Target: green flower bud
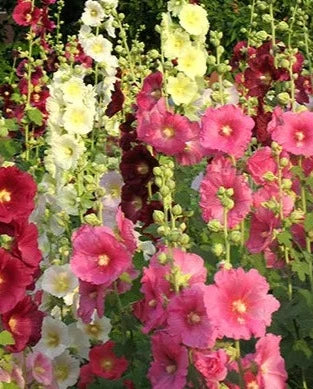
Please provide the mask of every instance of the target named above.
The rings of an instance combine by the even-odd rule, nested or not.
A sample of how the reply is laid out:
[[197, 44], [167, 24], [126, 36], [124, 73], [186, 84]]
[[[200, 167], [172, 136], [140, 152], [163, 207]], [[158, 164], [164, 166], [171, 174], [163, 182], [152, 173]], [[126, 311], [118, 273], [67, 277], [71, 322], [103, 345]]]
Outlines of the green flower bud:
[[165, 218], [164, 213], [162, 211], [158, 210], [154, 210], [153, 215], [154, 222], [157, 223], [162, 224], [164, 222]]
[[277, 25], [277, 29], [281, 31], [287, 31], [289, 29], [289, 25], [284, 21], [280, 21]]
[[211, 220], [207, 225], [208, 229], [213, 232], [218, 232], [222, 230], [222, 226], [220, 222], [217, 220]]
[[218, 195], [222, 195], [225, 194], [226, 190], [223, 186], [219, 188], [217, 193]]
[[230, 240], [235, 243], [239, 243], [241, 240], [241, 232], [239, 231], [231, 231], [229, 237], [230, 235]]
[[286, 105], [289, 104], [290, 100], [290, 98], [289, 93], [285, 92], [284, 92], [277, 94], [277, 98], [280, 104]]
[[215, 65], [216, 63], [216, 57], [212, 55], [209, 55], [207, 59], [208, 64], [211, 65]]
[[163, 183], [163, 181], [161, 177], [156, 177], [155, 179], [155, 183], [159, 188], [162, 187]]
[[158, 255], [158, 261], [163, 265], [167, 263], [167, 255], [164, 253], [162, 253]]
[[280, 159], [280, 166], [283, 167], [287, 167], [289, 164], [289, 159], [285, 157], [284, 157]]
[[99, 226], [101, 225], [101, 221], [98, 218], [96, 214], [92, 213], [84, 216], [84, 221], [88, 224], [92, 225], [93, 226]]
[[229, 196], [233, 196], [234, 194], [234, 189], [232, 188], [228, 188], [226, 191], [226, 195]]
[[263, 176], [264, 179], [270, 182], [272, 182], [278, 178], [274, 175], [274, 173], [272, 172], [266, 172]]
[[186, 234], [182, 234], [180, 237], [180, 243], [183, 245], [187, 245], [190, 241], [190, 237]]
[[266, 31], [262, 30], [258, 32], [257, 33], [256, 35], [257, 39], [258, 39], [262, 41], [265, 41], [267, 39], [268, 35], [268, 33]]
[[182, 207], [178, 204], [177, 204], [173, 207], [172, 211], [174, 216], [180, 216], [182, 213]]
[[265, 23], [269, 23], [270, 24], [272, 20], [271, 15], [269, 14], [264, 14], [263, 13], [262, 18]]
[[224, 248], [223, 244], [219, 243], [215, 243], [212, 248], [212, 251], [215, 256], [220, 257], [224, 252]]
[[170, 190], [168, 186], [163, 186], [160, 188], [160, 192], [162, 196], [162, 197], [166, 197], [170, 192]]
[[285, 189], [291, 189], [292, 187], [292, 181], [289, 179], [283, 179], [282, 182], [282, 188]]

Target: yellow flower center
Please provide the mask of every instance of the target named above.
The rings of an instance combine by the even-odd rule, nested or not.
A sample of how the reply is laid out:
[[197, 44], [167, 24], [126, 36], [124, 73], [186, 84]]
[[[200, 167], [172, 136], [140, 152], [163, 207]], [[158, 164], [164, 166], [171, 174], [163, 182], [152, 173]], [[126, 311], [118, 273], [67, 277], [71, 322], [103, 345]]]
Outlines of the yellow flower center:
[[247, 389], [259, 389], [259, 386], [256, 381], [254, 381], [249, 383], [248, 382]]
[[303, 132], [301, 131], [297, 131], [295, 134], [295, 139], [297, 142], [297, 147], [301, 147], [303, 145], [303, 141], [305, 138], [305, 136]]
[[92, 17], [96, 17], [98, 14], [97, 10], [93, 9], [94, 10], [91, 10], [90, 14]]
[[7, 189], [2, 189], [0, 192], [0, 203], [9, 202], [11, 201], [11, 193], [6, 190]]
[[55, 372], [56, 377], [57, 381], [64, 381], [68, 378], [69, 374], [69, 367], [64, 365], [60, 366], [60, 365], [56, 367]]
[[65, 273], [60, 273], [57, 277], [55, 284], [55, 290], [58, 292], [64, 292], [68, 290], [69, 286], [69, 279], [67, 273], [63, 272]]
[[132, 203], [133, 203], [133, 205], [136, 210], [140, 210], [142, 207], [142, 201], [140, 197], [135, 197], [135, 198]]
[[97, 43], [95, 43], [94, 45], [93, 43], [92, 49], [94, 53], [99, 54], [103, 52], [103, 46], [101, 44]]
[[60, 339], [58, 334], [50, 332], [47, 336], [47, 342], [46, 342], [49, 347], [57, 347], [60, 343]]
[[230, 136], [231, 135], [233, 131], [231, 127], [228, 125], [226, 125], [222, 127], [220, 133], [221, 131], [221, 135], [228, 136]]
[[172, 138], [175, 134], [175, 130], [173, 128], [169, 127], [165, 127], [163, 130], [163, 133], [166, 138]]
[[25, 18], [26, 22], [30, 22], [32, 19], [32, 15], [29, 13], [25, 15]]
[[16, 329], [17, 324], [17, 320], [13, 317], [15, 316], [12, 316], [9, 321], [8, 323], [10, 330], [14, 333]]
[[0, 285], [4, 283], [4, 280], [3, 275], [2, 277], [0, 272]]
[[89, 335], [97, 338], [101, 332], [101, 328], [96, 324], [90, 324], [86, 326], [86, 331], [88, 335], [89, 333]]
[[64, 150], [64, 154], [69, 157], [73, 156], [74, 151], [73, 150], [71, 147], [65, 147]]
[[166, 370], [168, 374], [174, 374], [176, 371], [177, 370], [176, 365], [168, 365], [167, 367], [166, 365]]
[[77, 110], [73, 111], [71, 116], [71, 120], [73, 124], [79, 124], [84, 121], [84, 115], [81, 111]]
[[98, 258], [98, 264], [99, 266], [103, 266], [104, 267], [108, 265], [110, 261], [110, 259], [107, 255], [103, 254], [102, 256], [101, 254]]
[[148, 168], [147, 164], [143, 163], [140, 163], [137, 168], [137, 170], [139, 174], [144, 175], [148, 173], [149, 171], [149, 166]]
[[196, 313], [192, 312], [188, 314], [188, 322], [191, 324], [199, 324], [201, 320], [200, 316]]
[[247, 308], [246, 304], [243, 301], [239, 299], [239, 300], [234, 301], [232, 304], [232, 311], [237, 313], [239, 315], [237, 319], [237, 321], [241, 324], [242, 324], [246, 321], [245, 320], [241, 315], [247, 312]]
[[157, 301], [155, 299], [151, 299], [153, 300], [150, 300], [148, 304], [149, 306], [149, 307], [153, 308], [157, 305]]
[[43, 367], [39, 366], [35, 366], [34, 371], [38, 374], [42, 374], [46, 371], [45, 370]]
[[103, 359], [101, 362], [101, 367], [106, 371], [108, 371], [112, 369], [113, 365], [113, 364], [112, 360], [108, 359]]

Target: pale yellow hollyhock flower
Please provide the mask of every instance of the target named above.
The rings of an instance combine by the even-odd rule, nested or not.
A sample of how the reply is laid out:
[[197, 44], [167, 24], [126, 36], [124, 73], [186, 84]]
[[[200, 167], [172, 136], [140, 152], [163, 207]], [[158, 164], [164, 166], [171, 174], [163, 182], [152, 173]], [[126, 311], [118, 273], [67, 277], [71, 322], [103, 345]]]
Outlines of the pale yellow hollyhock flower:
[[197, 93], [198, 88], [196, 82], [192, 80], [188, 77], [183, 74], [184, 73], [180, 73], [175, 77], [171, 77], [173, 76], [168, 77], [168, 84], [167, 89], [173, 100], [176, 105], [184, 104], [188, 105], [195, 97]]
[[176, 58], [181, 52], [189, 47], [190, 47], [191, 43], [188, 34], [180, 29], [176, 29], [178, 30], [173, 31], [173, 33], [169, 33], [164, 43], [164, 53], [167, 58]]
[[198, 5], [192, 4], [185, 4], [179, 14], [179, 18], [180, 24], [189, 34], [198, 36], [199, 35], [206, 35], [208, 31], [209, 27], [209, 23], [207, 19], [207, 13], [205, 9]]
[[63, 117], [64, 127], [67, 132], [71, 134], [80, 134], [80, 135], [89, 133], [93, 129], [94, 112], [84, 105], [82, 104], [71, 104], [67, 106], [67, 107]]
[[202, 77], [206, 72], [207, 67], [206, 62], [206, 56], [204, 51], [198, 48], [191, 46], [183, 51], [179, 57], [178, 55], [178, 62], [177, 69], [182, 72], [183, 72], [189, 77], [193, 79], [198, 76]]

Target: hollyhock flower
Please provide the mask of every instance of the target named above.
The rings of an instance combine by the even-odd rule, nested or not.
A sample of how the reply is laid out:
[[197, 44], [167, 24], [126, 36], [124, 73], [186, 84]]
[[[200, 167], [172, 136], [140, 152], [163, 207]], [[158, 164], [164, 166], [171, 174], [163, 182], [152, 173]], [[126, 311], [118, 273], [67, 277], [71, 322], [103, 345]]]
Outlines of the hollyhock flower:
[[69, 264], [58, 266], [60, 265], [53, 265], [46, 269], [42, 277], [41, 287], [44, 291], [49, 293], [54, 296], [61, 298], [72, 292], [78, 285], [78, 281], [72, 272]]
[[158, 162], [151, 154], [144, 145], [138, 145], [131, 150], [123, 154], [120, 166], [121, 173], [123, 177], [125, 183], [131, 185], [145, 185], [150, 181], [153, 176], [153, 168], [158, 166]]
[[74, 386], [78, 379], [80, 370], [80, 365], [79, 361], [71, 356], [67, 350], [61, 355], [56, 357], [53, 361], [53, 369], [55, 380], [57, 384], [59, 389], [66, 389], [70, 387]]
[[0, 167], [0, 222], [10, 223], [14, 219], [27, 218], [34, 209], [34, 199], [36, 192], [36, 184], [30, 174], [20, 171], [16, 166], [6, 167]]
[[80, 367], [80, 373], [78, 385], [78, 389], [87, 389], [89, 384], [91, 384], [94, 380], [95, 377], [91, 369], [91, 364], [89, 363]]
[[10, 236], [14, 240], [9, 244], [9, 248], [13, 256], [20, 259], [32, 273], [36, 270], [42, 257], [41, 253], [38, 247], [38, 231], [36, 225], [32, 223], [28, 224], [28, 222], [24, 219], [20, 219], [18, 220], [14, 220], [9, 224], [0, 222], [0, 235], [4, 234]]
[[44, 315], [43, 312], [39, 311], [37, 305], [32, 300], [30, 296], [27, 296], [17, 304], [11, 311], [7, 312], [1, 316], [2, 323], [5, 329], [11, 332], [13, 336], [15, 344], [7, 347], [12, 352], [19, 352], [24, 350], [26, 346], [34, 346], [39, 341], [41, 334], [41, 327]]
[[279, 257], [275, 251], [273, 251], [274, 247], [275, 245], [272, 245], [264, 250], [264, 258], [266, 263], [266, 267], [269, 268], [278, 269], [282, 269], [284, 268], [286, 264], [284, 260], [280, 258]]
[[127, 370], [128, 365], [128, 361], [123, 357], [117, 358], [113, 350], [115, 345], [113, 341], [109, 341], [104, 344], [97, 346], [93, 347], [90, 351], [89, 356], [92, 373], [100, 377], [111, 380], [117, 379], [121, 377], [123, 373]]
[[252, 177], [256, 184], [261, 185], [268, 183], [268, 181], [266, 178], [266, 173], [273, 173], [274, 176], [277, 175], [277, 164], [275, 160], [272, 155], [272, 150], [269, 146], [258, 149], [251, 157], [248, 158], [247, 163], [247, 169], [249, 173]]
[[117, 207], [120, 202], [121, 193], [121, 189], [123, 185], [123, 180], [122, 175], [115, 171], [109, 171], [103, 175], [100, 181], [100, 186], [105, 189], [106, 193], [103, 199], [103, 206], [106, 207]]
[[264, 389], [272, 389], [270, 388], [284, 389], [286, 386], [287, 377], [287, 373], [285, 369], [285, 364], [283, 359], [280, 354], [279, 344], [282, 337], [271, 334], [267, 334], [257, 342], [256, 347], [256, 352], [254, 355], [254, 360], [258, 367], [258, 373], [257, 377], [260, 379], [260, 383]]
[[268, 294], [269, 289], [269, 285], [264, 277], [255, 269], [246, 272], [241, 268], [236, 269], [221, 270], [214, 276], [215, 284], [208, 286], [206, 290], [206, 297], [205, 301], [207, 309], [208, 315], [218, 328], [219, 337], [227, 337], [237, 339], [243, 339], [248, 340], [252, 336], [259, 337], [264, 336], [266, 329], [271, 323], [271, 319], [273, 312], [277, 311], [280, 305], [278, 301], [272, 295]]
[[52, 359], [62, 354], [68, 346], [69, 344], [68, 328], [64, 323], [59, 320], [55, 319], [51, 317], [45, 317], [43, 320], [42, 331], [42, 335], [40, 340], [35, 349], [38, 351], [43, 352], [44, 354]]
[[187, 349], [179, 344], [174, 338], [163, 332], [158, 332], [152, 336], [152, 353], [154, 359], [149, 370], [148, 375], [153, 389], [180, 389], [185, 387], [188, 367], [188, 354]]
[[176, 158], [180, 165], [186, 166], [187, 165], [192, 165], [200, 163], [203, 157], [207, 155], [207, 151], [202, 145], [199, 138], [200, 128], [199, 124], [196, 122], [192, 122], [190, 123], [193, 134], [193, 138], [186, 142], [184, 150], [176, 155]]
[[135, 223], [141, 219], [143, 211], [147, 201], [148, 195], [147, 188], [143, 187], [133, 187], [129, 185], [124, 185], [122, 188], [122, 195], [121, 208], [125, 215], [130, 220]]
[[232, 202], [232, 208], [229, 207], [227, 213], [227, 223], [228, 227], [232, 228], [240, 223], [246, 216], [249, 213], [252, 202], [252, 193], [244, 177], [237, 174], [236, 170], [225, 157], [219, 157], [214, 159], [212, 163], [208, 165], [205, 176], [200, 186], [200, 206], [202, 209], [202, 217], [207, 223], [211, 220], [218, 220], [223, 226], [225, 209], [219, 196], [219, 192], [223, 189], [224, 192], [229, 191], [230, 199]]
[[180, 24], [189, 34], [197, 36], [200, 35], [206, 35], [208, 31], [209, 27], [209, 23], [207, 17], [207, 13], [205, 9], [198, 5], [192, 4], [184, 4], [179, 14], [179, 20]]
[[198, 87], [195, 81], [186, 76], [182, 73], [178, 73], [177, 77], [169, 76], [168, 79], [168, 83], [167, 90], [176, 105], [184, 104], [187, 105], [189, 104], [197, 97]]
[[31, 282], [32, 278], [29, 272], [25, 271], [25, 266], [16, 258], [12, 256], [0, 247], [0, 314], [8, 312], [15, 307], [16, 304], [23, 298], [25, 294], [26, 288]]
[[105, 114], [110, 118], [114, 116], [114, 115], [122, 110], [124, 102], [125, 102], [125, 97], [122, 90], [121, 86], [121, 82], [120, 80], [116, 80], [114, 84], [114, 88], [113, 92], [111, 96], [111, 100], [108, 105], [106, 109]]
[[204, 287], [196, 284], [189, 289], [185, 289], [180, 294], [175, 296], [171, 299], [167, 309], [168, 314], [167, 323], [168, 325], [167, 330], [170, 335], [174, 336], [178, 334], [183, 344], [190, 347], [199, 348], [204, 348], [213, 347], [217, 334], [216, 328], [212, 324], [207, 314], [204, 302]]
[[139, 110], [145, 111], [149, 111], [155, 105], [162, 95], [162, 87], [163, 77], [162, 72], [158, 71], [151, 74], [144, 79], [143, 86], [141, 90], [137, 96], [137, 103]]
[[30, 370], [31, 375], [32, 379], [36, 380], [37, 383], [45, 385], [50, 385], [53, 379], [52, 362], [48, 357], [43, 354], [39, 352], [37, 352], [28, 355], [26, 359], [26, 365], [28, 370]]
[[253, 194], [253, 198], [254, 208], [258, 209], [266, 202], [273, 202], [277, 204], [278, 209], [280, 208], [279, 203], [280, 205], [280, 199], [282, 202], [283, 214], [287, 217], [291, 213], [294, 208], [294, 204], [295, 200], [291, 195], [287, 195], [283, 191], [281, 200], [280, 197], [281, 196], [279, 188], [277, 184], [272, 183], [268, 184], [261, 188]]
[[33, 6], [31, 1], [24, 1], [19, 3], [15, 6], [15, 7], [13, 11], [13, 18], [15, 22], [19, 25], [24, 26], [36, 25], [36, 24], [39, 20], [41, 12], [39, 8]]
[[284, 112], [281, 116], [282, 124], [277, 126], [272, 133], [272, 139], [277, 142], [287, 151], [293, 154], [298, 155], [303, 155], [308, 157], [313, 156], [313, 134], [312, 127], [313, 113], [311, 112], [305, 111], [300, 113], [288, 112]]
[[200, 135], [202, 146], [211, 149], [215, 149], [239, 158], [243, 156], [251, 138], [253, 128], [255, 124], [252, 118], [243, 114], [241, 109], [233, 105], [226, 105], [216, 109], [212, 108], [208, 108], [205, 114], [202, 118], [202, 127]]
[[115, 281], [130, 265], [131, 261], [130, 253], [117, 241], [115, 237], [108, 233], [106, 227], [93, 227], [88, 225], [84, 225], [74, 233], [72, 238], [73, 246], [73, 251], [70, 263], [73, 273], [79, 278], [84, 281], [93, 283], [97, 285], [104, 284], [108, 285]]
[[78, 322], [77, 326], [80, 329], [91, 339], [95, 341], [100, 341], [105, 342], [110, 339], [109, 338], [109, 334], [111, 331], [112, 327], [110, 319], [106, 317], [99, 318], [96, 313], [94, 314], [90, 323], [88, 324]]
[[139, 116], [137, 132], [139, 139], [153, 146], [157, 152], [161, 152], [168, 155], [174, 155], [184, 150], [186, 142], [192, 138], [192, 134], [191, 125], [189, 121], [186, 117], [167, 111], [165, 105], [164, 99], [162, 97], [159, 101], [148, 114], [143, 114], [142, 118]]
[[100, 35], [90, 37], [83, 42], [83, 47], [86, 54], [90, 57], [97, 62], [105, 62], [110, 59], [111, 55], [112, 47], [112, 43], [108, 40], [101, 34], [98, 34]]
[[256, 254], [261, 252], [267, 248], [272, 243], [273, 239], [273, 234], [274, 230], [280, 227], [281, 223], [278, 217], [270, 210], [263, 207], [260, 207], [252, 216], [251, 221], [249, 238], [247, 242], [246, 241], [246, 246], [250, 253]]
[[72, 354], [74, 355], [79, 359], [88, 359], [88, 356], [90, 348], [90, 342], [88, 336], [77, 326], [77, 322], [73, 322], [75, 323], [72, 323], [68, 326], [69, 336], [70, 337], [69, 346], [70, 349]]
[[67, 132], [71, 134], [75, 134], [84, 135], [90, 132], [93, 128], [94, 114], [93, 110], [81, 103], [82, 104], [67, 105], [63, 118], [64, 123], [64, 127]]
[[143, 276], [141, 280], [142, 285], [141, 292], [145, 295], [144, 299], [136, 303], [134, 307], [134, 314], [144, 325], [142, 332], [147, 333], [154, 329], [160, 327], [165, 323], [167, 315], [165, 308], [167, 299], [171, 294], [169, 282], [166, 280], [167, 268], [159, 264], [154, 264], [148, 268], [144, 268], [143, 272]]
[[118, 229], [118, 236], [125, 245], [128, 251], [133, 255], [137, 248], [137, 240], [135, 234], [134, 226], [132, 221], [126, 218], [123, 212], [119, 206], [116, 216], [116, 221]]
[[106, 288], [105, 285], [96, 285], [79, 280], [79, 296], [80, 294], [79, 307], [77, 313], [84, 323], [90, 323], [94, 311], [95, 309], [100, 319], [104, 315], [104, 304], [105, 292]]
[[216, 351], [193, 351], [193, 361], [196, 368], [202, 375], [204, 377], [209, 388], [214, 389], [218, 389], [218, 382], [222, 381], [226, 378], [227, 372], [227, 368], [226, 366], [229, 358], [224, 350], [220, 349]]
[[85, 8], [81, 18], [83, 23], [86, 25], [94, 27], [99, 26], [100, 26], [102, 21], [103, 21], [105, 15], [102, 7], [99, 3], [99, 2], [91, 0], [88, 0], [85, 4]]
[[182, 72], [186, 74], [189, 78], [193, 79], [204, 76], [207, 70], [207, 56], [206, 51], [200, 48], [191, 45], [187, 46], [180, 52], [178, 52], [177, 65], [177, 69]]

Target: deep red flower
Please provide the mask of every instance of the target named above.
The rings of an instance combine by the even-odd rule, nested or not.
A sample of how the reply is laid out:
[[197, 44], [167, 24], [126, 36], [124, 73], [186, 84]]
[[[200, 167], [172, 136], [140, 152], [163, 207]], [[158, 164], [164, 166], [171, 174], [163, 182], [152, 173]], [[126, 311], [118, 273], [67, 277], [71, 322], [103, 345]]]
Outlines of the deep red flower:
[[25, 267], [19, 260], [8, 253], [4, 249], [0, 248], [0, 315], [7, 312], [14, 308], [17, 303], [24, 297], [26, 288], [31, 282], [32, 278], [29, 272], [25, 271]]
[[9, 100], [13, 92], [13, 89], [11, 85], [9, 84], [4, 84], [0, 86], [0, 96], [5, 100]]
[[32, 2], [30, 1], [24, 1], [17, 4], [13, 11], [13, 18], [15, 22], [19, 25], [23, 26], [27, 26], [36, 25], [40, 18], [41, 13], [40, 9], [32, 6]]
[[31, 175], [18, 169], [18, 168], [14, 166], [12, 167], [0, 168], [0, 222], [8, 223], [19, 218], [27, 218], [34, 209], [34, 199], [36, 192], [36, 184]]
[[111, 101], [108, 106], [105, 113], [110, 118], [122, 110], [125, 99], [124, 95], [121, 88], [121, 81], [117, 80], [114, 85], [114, 89], [113, 93], [111, 97]]
[[137, 103], [140, 110], [149, 110], [155, 105], [162, 95], [162, 87], [163, 77], [162, 72], [158, 71], [151, 74], [145, 78], [142, 89], [137, 97]]
[[128, 361], [124, 357], [118, 358], [115, 354], [113, 350], [115, 343], [112, 341], [105, 342], [107, 343], [92, 348], [89, 353], [90, 364], [92, 373], [97, 376], [112, 380], [120, 378], [127, 369], [128, 365]]
[[133, 187], [129, 185], [124, 185], [122, 188], [121, 199], [122, 197], [121, 206], [122, 210], [127, 218], [135, 223], [141, 218], [141, 214], [145, 206], [147, 201], [148, 195], [147, 189], [144, 187]]
[[95, 378], [93, 373], [92, 372], [90, 363], [88, 363], [80, 368], [80, 375], [78, 385], [78, 389], [87, 389], [89, 384], [91, 384]]
[[37, 305], [32, 300], [30, 296], [27, 296], [22, 300], [10, 311], [2, 315], [1, 318], [4, 329], [8, 330], [13, 336], [15, 344], [7, 348], [12, 352], [19, 352], [25, 349], [26, 346], [34, 346], [39, 341], [41, 334], [41, 329], [44, 313], [38, 310]]

